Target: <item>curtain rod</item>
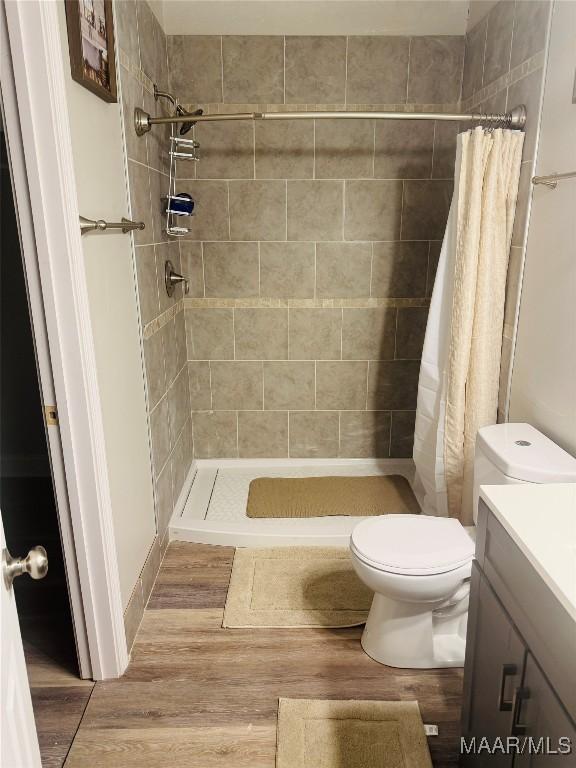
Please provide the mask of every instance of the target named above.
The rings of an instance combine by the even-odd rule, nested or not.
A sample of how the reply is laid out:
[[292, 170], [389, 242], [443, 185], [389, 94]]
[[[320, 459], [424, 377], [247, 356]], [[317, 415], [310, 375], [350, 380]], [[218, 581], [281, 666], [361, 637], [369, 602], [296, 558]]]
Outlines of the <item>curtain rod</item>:
[[523, 130], [526, 122], [526, 109], [524, 105], [520, 105], [503, 114], [486, 114], [482, 113], [464, 114], [414, 112], [363, 112], [359, 111], [339, 112], [258, 112], [187, 115], [154, 117], [137, 106], [134, 112], [134, 122], [136, 134], [140, 137], [149, 131], [153, 125], [162, 124], [249, 120], [326, 119], [394, 119], [478, 122], [490, 126]]

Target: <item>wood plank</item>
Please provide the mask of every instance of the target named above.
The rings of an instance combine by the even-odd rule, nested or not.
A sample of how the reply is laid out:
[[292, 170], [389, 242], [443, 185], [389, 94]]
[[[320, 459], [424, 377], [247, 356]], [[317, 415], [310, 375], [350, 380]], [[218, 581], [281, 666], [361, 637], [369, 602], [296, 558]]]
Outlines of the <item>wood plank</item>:
[[86, 681], [77, 680], [82, 685], [74, 686], [56, 687], [52, 685], [48, 687], [32, 687], [31, 691], [34, 714], [38, 736], [43, 768], [61, 768], [63, 765], [74, 738], [94, 686], [93, 682], [86, 686]]
[[156, 768], [166, 765], [177, 768], [266, 768], [275, 763], [276, 725], [265, 727], [253, 726], [214, 728], [151, 728], [147, 731], [126, 729], [104, 730], [86, 730], [81, 732], [75, 741], [66, 763], [66, 768]]
[[214, 547], [175, 542], [168, 548], [147, 607], [152, 610], [181, 608], [185, 609], [200, 608], [206, 609], [223, 607], [227, 593], [234, 553], [234, 549], [229, 547]]

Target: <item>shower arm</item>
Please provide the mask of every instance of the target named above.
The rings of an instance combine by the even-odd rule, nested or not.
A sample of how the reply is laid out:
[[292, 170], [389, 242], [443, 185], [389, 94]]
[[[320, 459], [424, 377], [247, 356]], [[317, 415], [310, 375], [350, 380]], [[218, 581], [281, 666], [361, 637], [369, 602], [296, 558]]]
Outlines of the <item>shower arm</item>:
[[[304, 112], [258, 112], [209, 114], [195, 115], [194, 122], [238, 121], [247, 120], [257, 121], [262, 120], [317, 119], [378, 119], [427, 120], [461, 122], [478, 122], [488, 128], [508, 128], [524, 130], [527, 114], [525, 105], [518, 105], [507, 113], [499, 114], [474, 113], [468, 114], [447, 113], [359, 111], [339, 112], [334, 111]], [[149, 132], [153, 125], [169, 124], [190, 122], [190, 116], [169, 116], [155, 117], [137, 107], [134, 112], [134, 123], [136, 134], [142, 136]]]

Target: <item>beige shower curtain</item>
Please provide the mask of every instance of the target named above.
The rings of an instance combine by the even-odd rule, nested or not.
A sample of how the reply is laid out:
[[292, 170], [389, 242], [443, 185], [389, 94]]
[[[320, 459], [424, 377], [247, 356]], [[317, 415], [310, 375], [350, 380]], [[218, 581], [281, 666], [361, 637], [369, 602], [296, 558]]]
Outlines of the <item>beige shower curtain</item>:
[[472, 489], [474, 446], [478, 428], [496, 422], [506, 279], [524, 135], [520, 132], [500, 129], [490, 132], [478, 127], [460, 136], [461, 146], [461, 159], [456, 187], [456, 244], [450, 339], [446, 376], [446, 399], [444, 433], [444, 452], [448, 513], [466, 524], [472, 523]]

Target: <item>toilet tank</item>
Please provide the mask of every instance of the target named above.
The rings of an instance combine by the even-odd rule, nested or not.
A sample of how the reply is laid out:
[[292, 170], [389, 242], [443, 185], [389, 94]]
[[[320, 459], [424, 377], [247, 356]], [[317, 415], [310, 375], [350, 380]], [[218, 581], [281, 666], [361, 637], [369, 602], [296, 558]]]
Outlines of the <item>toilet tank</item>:
[[479, 485], [486, 485], [526, 483], [576, 483], [576, 459], [532, 426], [524, 423], [505, 423], [484, 427], [478, 431], [475, 449], [474, 471], [473, 506], [474, 521], [476, 522], [478, 510]]

